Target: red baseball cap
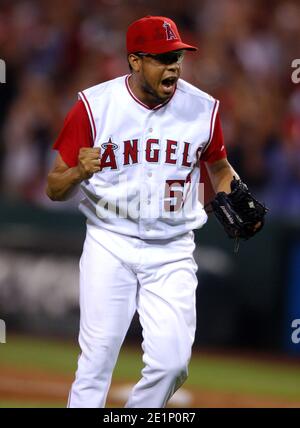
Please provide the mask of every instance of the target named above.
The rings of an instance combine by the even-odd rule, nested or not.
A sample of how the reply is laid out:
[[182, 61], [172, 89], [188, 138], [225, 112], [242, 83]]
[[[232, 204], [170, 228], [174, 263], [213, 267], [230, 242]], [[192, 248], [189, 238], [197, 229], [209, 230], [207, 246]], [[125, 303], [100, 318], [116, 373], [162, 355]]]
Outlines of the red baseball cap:
[[128, 54], [132, 53], [141, 52], [152, 54], [159, 54], [171, 51], [185, 49], [185, 50], [196, 51], [196, 47], [183, 43], [179, 34], [176, 24], [171, 19], [160, 16], [151, 16], [149, 15], [134, 22], [128, 27], [126, 39], [127, 51]]

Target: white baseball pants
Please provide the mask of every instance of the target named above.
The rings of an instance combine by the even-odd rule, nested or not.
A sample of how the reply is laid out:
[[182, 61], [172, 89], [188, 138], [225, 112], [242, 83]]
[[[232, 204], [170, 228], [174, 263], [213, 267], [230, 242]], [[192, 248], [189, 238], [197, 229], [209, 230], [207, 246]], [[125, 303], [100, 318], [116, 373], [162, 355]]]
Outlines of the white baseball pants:
[[190, 232], [175, 238], [163, 240], [143, 240], [118, 234], [110, 231], [87, 225], [87, 233], [80, 264], [80, 323], [79, 342], [81, 350], [76, 377], [70, 391], [68, 407], [75, 408], [104, 408], [113, 370], [122, 344], [135, 312], [137, 309], [143, 331], [143, 341], [142, 345], [144, 366], [141, 379], [134, 387], [125, 407], [136, 408], [162, 408], [186, 379], [196, 325], [195, 294], [197, 283], [196, 273], [197, 267], [193, 257], [194, 245], [194, 233]]

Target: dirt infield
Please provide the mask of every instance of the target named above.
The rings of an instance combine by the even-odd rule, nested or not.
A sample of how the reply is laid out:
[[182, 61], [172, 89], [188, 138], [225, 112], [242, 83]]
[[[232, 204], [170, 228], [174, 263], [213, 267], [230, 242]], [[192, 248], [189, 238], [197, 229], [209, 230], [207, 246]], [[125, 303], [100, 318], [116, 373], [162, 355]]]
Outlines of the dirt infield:
[[[42, 407], [54, 402], [64, 407], [66, 405], [69, 388], [73, 380], [72, 376], [64, 376], [36, 370], [26, 371], [26, 372], [7, 366], [0, 367], [0, 401], [8, 402], [10, 400], [21, 402], [26, 406], [26, 402], [36, 402]], [[215, 407], [232, 408], [238, 408], [245, 407], [249, 408], [266, 407], [270, 408], [279, 407], [283, 407], [290, 408], [295, 407], [300, 408], [300, 402], [291, 401], [275, 398], [260, 396], [253, 396], [246, 394], [204, 390], [200, 388], [196, 390], [191, 388], [183, 387], [175, 394], [168, 407], [174, 408], [178, 407], [185, 408], [211, 408]], [[128, 382], [113, 382], [109, 394], [107, 407], [123, 407], [130, 390], [131, 386]]]

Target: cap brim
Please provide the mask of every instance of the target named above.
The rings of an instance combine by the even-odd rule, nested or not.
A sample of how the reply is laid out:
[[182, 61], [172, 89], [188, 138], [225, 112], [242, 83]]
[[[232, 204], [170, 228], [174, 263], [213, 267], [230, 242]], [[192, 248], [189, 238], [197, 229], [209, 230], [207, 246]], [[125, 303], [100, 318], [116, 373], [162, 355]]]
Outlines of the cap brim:
[[147, 51], [147, 53], [152, 54], [160, 54], [178, 50], [184, 50], [193, 51], [197, 51], [198, 49], [197, 47], [180, 42], [174, 42], [171, 47], [169, 44], [166, 46], [159, 46], [153, 47]]

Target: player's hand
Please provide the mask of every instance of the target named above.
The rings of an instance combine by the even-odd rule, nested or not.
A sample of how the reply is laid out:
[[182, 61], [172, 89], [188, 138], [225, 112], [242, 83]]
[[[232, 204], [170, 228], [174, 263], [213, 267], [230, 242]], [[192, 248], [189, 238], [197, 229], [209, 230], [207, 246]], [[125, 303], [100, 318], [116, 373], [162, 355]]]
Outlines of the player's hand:
[[99, 172], [101, 169], [100, 163], [101, 155], [101, 148], [81, 148], [79, 152], [78, 161], [78, 169], [80, 176], [82, 180], [88, 179], [92, 177], [94, 173]]

